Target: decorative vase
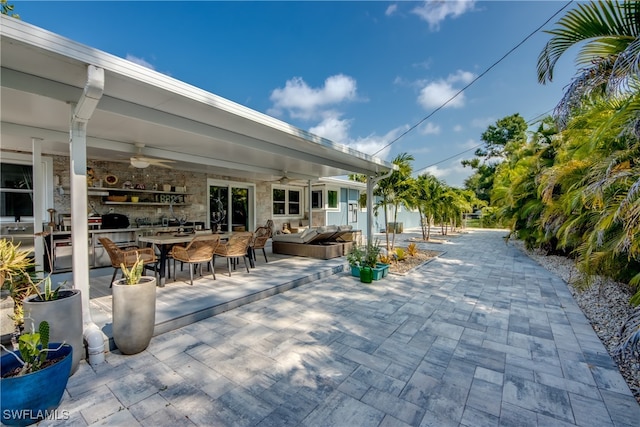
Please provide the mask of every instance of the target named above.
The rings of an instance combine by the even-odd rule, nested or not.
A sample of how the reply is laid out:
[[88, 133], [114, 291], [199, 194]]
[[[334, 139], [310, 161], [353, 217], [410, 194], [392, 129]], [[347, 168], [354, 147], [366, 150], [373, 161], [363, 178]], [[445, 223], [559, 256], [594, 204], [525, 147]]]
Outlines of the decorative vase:
[[77, 289], [64, 289], [59, 291], [57, 300], [41, 301], [37, 295], [33, 295], [25, 299], [23, 303], [24, 315], [26, 328], [29, 329], [31, 325], [27, 322], [33, 321], [34, 325], [38, 325], [43, 321], [47, 321], [50, 326], [50, 342], [63, 342], [73, 346], [73, 359], [70, 374], [74, 374], [77, 369], [80, 361], [84, 356], [85, 352], [83, 338], [83, 325], [81, 291]]
[[155, 324], [156, 300], [156, 278], [149, 276], [143, 276], [138, 284], [128, 285], [125, 279], [120, 279], [113, 282], [112, 293], [112, 318], [113, 338], [116, 345], [122, 354], [136, 354], [146, 349], [153, 335]]
[[363, 283], [372, 283], [373, 279], [373, 270], [370, 268], [372, 267], [364, 266], [360, 268], [360, 281]]
[[[74, 350], [72, 346], [65, 344], [60, 349], [47, 353], [48, 360], [64, 357], [62, 360], [41, 370], [20, 376], [1, 379], [0, 420], [2, 424], [24, 426], [32, 424], [49, 417], [55, 417], [55, 410], [60, 404], [71, 370]], [[21, 365], [12, 354], [6, 354], [1, 357], [0, 363], [2, 376]], [[56, 349], [61, 345], [58, 343], [50, 343], [48, 349]]]

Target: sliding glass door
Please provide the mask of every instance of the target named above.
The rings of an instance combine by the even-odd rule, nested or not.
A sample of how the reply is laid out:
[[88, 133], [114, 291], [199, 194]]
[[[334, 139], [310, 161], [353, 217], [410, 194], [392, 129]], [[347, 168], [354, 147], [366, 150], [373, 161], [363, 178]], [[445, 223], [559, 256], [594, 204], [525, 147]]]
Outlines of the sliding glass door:
[[251, 231], [254, 227], [254, 205], [253, 194], [255, 193], [253, 185], [210, 180], [209, 185], [209, 225], [211, 229], [222, 232], [237, 231]]

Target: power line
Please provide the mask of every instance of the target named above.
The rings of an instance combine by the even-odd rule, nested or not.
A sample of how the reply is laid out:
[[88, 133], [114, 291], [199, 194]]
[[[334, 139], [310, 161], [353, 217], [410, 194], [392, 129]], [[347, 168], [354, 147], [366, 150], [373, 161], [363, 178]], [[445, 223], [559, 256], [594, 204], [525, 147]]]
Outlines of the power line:
[[[468, 149], [462, 151], [444, 159], [421, 168], [416, 170], [416, 173], [437, 165], [443, 163], [456, 157], [469, 151], [477, 149], [483, 146], [485, 144], [482, 143]], [[529, 125], [534, 123], [548, 114], [553, 110], [553, 108], [542, 113], [525, 122]]]
[[447, 161], [452, 159], [466, 152], [477, 149], [483, 146], [485, 144], [483, 143], [484, 144], [479, 144], [475, 146], [458, 153], [437, 162], [431, 164], [419, 169], [417, 169], [415, 173]]
[[390, 146], [415, 129], [421, 124], [447, 105], [491, 70], [522, 45], [530, 38], [534, 35], [556, 16], [571, 4], [574, 0], [570, 0], [543, 23], [512, 48], [505, 54], [477, 76], [469, 83], [457, 92], [446, 101], [430, 113], [393, 140], [374, 153], [373, 154], [374, 156]]

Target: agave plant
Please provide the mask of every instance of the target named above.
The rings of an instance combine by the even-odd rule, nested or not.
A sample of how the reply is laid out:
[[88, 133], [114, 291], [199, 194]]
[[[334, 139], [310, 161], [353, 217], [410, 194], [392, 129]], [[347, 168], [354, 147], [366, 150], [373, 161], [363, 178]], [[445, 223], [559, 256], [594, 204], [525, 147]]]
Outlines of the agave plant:
[[621, 340], [620, 345], [615, 349], [614, 354], [619, 357], [623, 358], [631, 357], [635, 354], [636, 357], [640, 356], [640, 307], [637, 307], [626, 320], [621, 328], [619, 333]]

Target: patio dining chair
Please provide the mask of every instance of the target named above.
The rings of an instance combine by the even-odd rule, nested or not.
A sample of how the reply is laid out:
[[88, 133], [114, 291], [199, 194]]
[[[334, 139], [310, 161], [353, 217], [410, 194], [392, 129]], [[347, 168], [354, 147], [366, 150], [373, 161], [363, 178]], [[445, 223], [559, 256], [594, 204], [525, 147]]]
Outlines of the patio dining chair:
[[232, 261], [241, 257], [243, 258], [247, 272], [249, 272], [249, 267], [247, 262], [247, 258], [251, 241], [253, 237], [253, 232], [237, 232], [232, 234], [227, 242], [221, 242], [215, 250], [213, 258], [215, 265], [215, 257], [219, 256], [227, 258], [228, 275], [231, 276], [231, 267]]
[[250, 258], [250, 263], [252, 267], [255, 267], [256, 255], [255, 249], [261, 249], [265, 258], [265, 262], [268, 263], [265, 247], [268, 240], [271, 236], [271, 230], [265, 226], [257, 227], [252, 240], [250, 244], [251, 257]]
[[98, 239], [109, 255], [112, 266], [114, 271], [110, 285], [110, 289], [115, 280], [118, 270], [121, 270], [121, 265], [123, 264], [128, 268], [132, 267], [139, 257], [144, 263], [144, 268], [152, 268], [155, 276], [158, 271], [157, 266], [157, 258], [152, 248], [123, 249], [119, 247], [110, 239], [103, 237]]
[[214, 234], [196, 234], [186, 247], [180, 246], [173, 246], [171, 253], [174, 265], [174, 282], [177, 278], [175, 263], [177, 261], [189, 264], [190, 280], [190, 284], [193, 285], [193, 274], [195, 268], [199, 268], [202, 277], [202, 263], [208, 263], [211, 269], [213, 279], [216, 280], [213, 264], [213, 255], [220, 242], [219, 236]]

